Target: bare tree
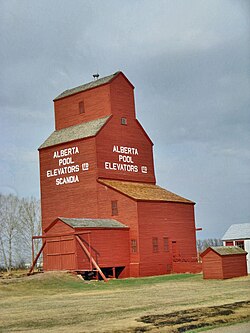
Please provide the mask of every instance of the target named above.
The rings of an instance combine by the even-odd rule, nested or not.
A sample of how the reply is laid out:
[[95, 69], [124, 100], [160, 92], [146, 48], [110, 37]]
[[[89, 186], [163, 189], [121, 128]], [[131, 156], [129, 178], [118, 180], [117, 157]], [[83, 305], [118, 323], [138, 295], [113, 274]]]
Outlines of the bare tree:
[[[33, 197], [29, 198], [23, 198], [20, 203], [20, 218], [19, 229], [20, 237], [22, 241], [22, 246], [23, 252], [29, 252], [29, 261], [31, 258], [32, 240], [32, 236], [36, 235], [40, 235], [41, 231], [40, 203], [39, 200]], [[38, 251], [39, 241], [34, 242], [35, 247], [34, 249], [37, 254]]]
[[12, 195], [5, 196], [1, 195], [1, 205], [0, 223], [1, 227], [0, 234], [0, 241], [1, 251], [3, 255], [4, 263], [7, 271], [11, 271], [13, 264], [13, 248], [14, 242], [18, 229], [19, 216], [20, 204], [18, 197], [11, 194]]
[[3, 267], [7, 267], [8, 265], [7, 257], [4, 244], [4, 213], [6, 201], [6, 197], [1, 194], [0, 195], [0, 249], [1, 257], [0, 264], [3, 265], [5, 266]]
[[197, 249], [198, 253], [201, 253], [203, 250], [203, 240], [197, 239], [196, 243], [197, 245]]
[[215, 239], [209, 238], [211, 239], [206, 239], [202, 240], [198, 239], [197, 242], [197, 249], [199, 253], [200, 253], [207, 249], [208, 247], [213, 246], [220, 246], [222, 245], [222, 241], [219, 239], [213, 238]]
[[[40, 205], [39, 201], [35, 198], [26, 198], [20, 199], [16, 196], [12, 195], [4, 195], [0, 194], [0, 264], [4, 266], [10, 272], [12, 267], [28, 261], [31, 262], [32, 236], [40, 234], [41, 230]], [[39, 246], [38, 241], [35, 244], [35, 252], [37, 252]]]

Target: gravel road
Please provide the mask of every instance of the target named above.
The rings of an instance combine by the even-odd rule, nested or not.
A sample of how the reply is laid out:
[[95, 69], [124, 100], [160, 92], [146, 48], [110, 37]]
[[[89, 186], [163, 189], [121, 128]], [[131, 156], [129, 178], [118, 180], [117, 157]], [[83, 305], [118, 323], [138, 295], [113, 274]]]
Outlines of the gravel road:
[[249, 333], [250, 331], [250, 322], [247, 323], [237, 324], [236, 325], [220, 327], [221, 328], [212, 329], [206, 332], [211, 333]]

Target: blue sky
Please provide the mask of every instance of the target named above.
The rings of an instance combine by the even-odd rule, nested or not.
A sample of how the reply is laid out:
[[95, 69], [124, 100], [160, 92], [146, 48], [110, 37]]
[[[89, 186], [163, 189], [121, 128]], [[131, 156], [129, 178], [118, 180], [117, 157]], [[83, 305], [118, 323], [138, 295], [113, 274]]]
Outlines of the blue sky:
[[250, 102], [250, 50], [249, 37], [250, 8], [248, 0], [205, 0], [145, 1], [141, 0], [115, 1], [11, 0], [0, 0], [0, 85], [1, 138], [0, 165], [0, 193], [13, 193], [23, 197], [33, 196], [39, 197], [39, 166], [37, 148], [54, 129], [53, 98], [66, 89], [91, 81], [93, 73], [99, 72], [103, 76], [122, 70], [135, 87], [137, 117], [154, 142], [155, 166], [158, 185], [196, 202], [196, 224], [204, 230], [198, 234], [198, 238], [221, 237], [232, 223], [245, 223], [250, 221], [250, 114], [249, 110]]

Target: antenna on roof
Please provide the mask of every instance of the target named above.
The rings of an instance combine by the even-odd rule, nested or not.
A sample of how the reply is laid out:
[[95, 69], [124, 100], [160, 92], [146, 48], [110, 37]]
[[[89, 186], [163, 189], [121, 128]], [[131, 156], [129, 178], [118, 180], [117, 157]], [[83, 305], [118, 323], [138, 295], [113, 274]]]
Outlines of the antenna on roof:
[[95, 74], [93, 74], [94, 81], [95, 79], [96, 81], [99, 77], [99, 74], [97, 73]]

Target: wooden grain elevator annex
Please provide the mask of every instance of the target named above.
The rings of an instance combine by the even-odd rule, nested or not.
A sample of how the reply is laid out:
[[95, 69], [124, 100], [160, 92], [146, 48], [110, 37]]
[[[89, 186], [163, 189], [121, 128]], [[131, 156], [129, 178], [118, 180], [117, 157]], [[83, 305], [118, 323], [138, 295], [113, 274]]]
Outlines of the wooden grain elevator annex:
[[112, 274], [117, 277], [136, 277], [165, 274], [173, 272], [196, 272], [201, 269], [197, 261], [194, 207], [194, 202], [186, 199], [156, 185], [153, 156], [153, 143], [136, 118], [134, 99], [134, 87], [121, 71], [64, 92], [54, 99], [55, 130], [39, 148], [40, 162], [40, 174], [43, 235], [48, 242], [43, 251], [44, 270], [59, 270], [88, 271], [92, 269], [95, 262], [106, 276]]

